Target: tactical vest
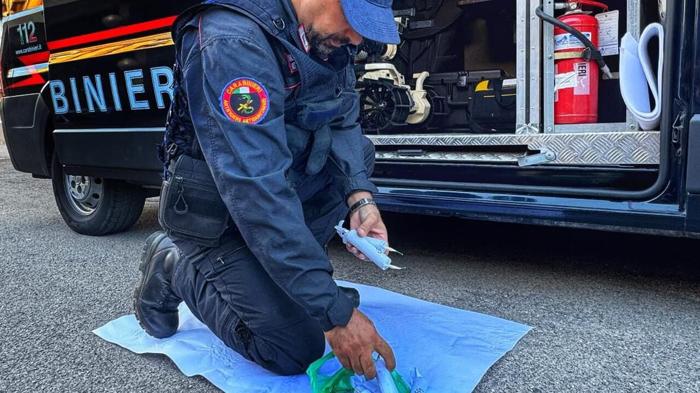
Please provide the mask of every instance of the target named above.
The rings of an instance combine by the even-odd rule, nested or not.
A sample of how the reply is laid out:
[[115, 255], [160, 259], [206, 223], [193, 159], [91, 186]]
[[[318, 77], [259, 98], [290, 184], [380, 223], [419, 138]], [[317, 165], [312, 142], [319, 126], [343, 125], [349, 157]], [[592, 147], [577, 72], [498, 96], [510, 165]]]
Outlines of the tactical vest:
[[[295, 90], [285, 103], [285, 119], [289, 148], [295, 156], [302, 154], [306, 157], [305, 174], [310, 175], [318, 173], [324, 166], [331, 148], [332, 136], [330, 126], [357, 98], [353, 94], [355, 77], [352, 65], [354, 49], [350, 47], [336, 51], [333, 61], [324, 62], [313, 58], [303, 48], [298, 35], [298, 25], [288, 17], [281, 0], [210, 0], [186, 10], [173, 25], [173, 39], [178, 49], [183, 28], [190, 19], [207, 8], [220, 7], [245, 15], [258, 24], [266, 34], [278, 60], [287, 88]], [[164, 179], [168, 178], [167, 167], [170, 161], [181, 154], [186, 154], [199, 159], [203, 159], [189, 114], [187, 99], [182, 88], [182, 72], [176, 60], [174, 71], [175, 76], [173, 85], [174, 97], [167, 118], [165, 137], [158, 153], [165, 166]]]

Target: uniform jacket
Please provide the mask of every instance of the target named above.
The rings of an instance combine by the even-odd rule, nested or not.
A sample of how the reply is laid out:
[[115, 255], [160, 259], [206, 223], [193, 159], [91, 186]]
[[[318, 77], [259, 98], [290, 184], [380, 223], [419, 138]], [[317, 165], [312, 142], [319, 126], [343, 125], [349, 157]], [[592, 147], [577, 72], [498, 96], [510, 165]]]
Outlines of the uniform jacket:
[[176, 106], [170, 114], [185, 131], [193, 126], [199, 146], [194, 146], [207, 162], [222, 198], [249, 248], [277, 284], [319, 321], [324, 330], [347, 323], [352, 313], [352, 301], [340, 291], [332, 279], [332, 267], [323, 248], [305, 224], [301, 201], [294, 187], [324, 169], [331, 173], [333, 187], [340, 187], [345, 197], [358, 190], [376, 192], [376, 188], [369, 180], [363, 157], [363, 147], [369, 142], [362, 134], [358, 121], [359, 103], [352, 64], [353, 50], [349, 47], [336, 50], [326, 62], [310, 55], [289, 0], [211, 0], [183, 14], [175, 24], [173, 37], [177, 47]]

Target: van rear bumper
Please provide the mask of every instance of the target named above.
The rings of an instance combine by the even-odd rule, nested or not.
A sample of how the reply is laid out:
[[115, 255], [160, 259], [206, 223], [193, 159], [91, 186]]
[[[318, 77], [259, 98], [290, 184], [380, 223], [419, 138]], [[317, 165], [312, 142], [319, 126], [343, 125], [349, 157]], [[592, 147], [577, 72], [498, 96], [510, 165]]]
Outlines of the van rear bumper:
[[[44, 177], [50, 176], [49, 164], [50, 160], [50, 146], [46, 139], [49, 110], [41, 97], [38, 93], [0, 98], [0, 112], [5, 140], [12, 164], [16, 170]], [[33, 107], [35, 110], [26, 110]]]

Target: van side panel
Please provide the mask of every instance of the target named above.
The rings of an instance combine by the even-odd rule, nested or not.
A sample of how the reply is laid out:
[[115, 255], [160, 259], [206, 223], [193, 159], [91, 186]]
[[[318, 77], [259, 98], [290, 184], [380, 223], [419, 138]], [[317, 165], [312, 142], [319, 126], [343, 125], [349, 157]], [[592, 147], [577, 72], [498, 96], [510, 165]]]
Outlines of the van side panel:
[[41, 91], [47, 85], [49, 54], [44, 26], [43, 7], [39, 6], [16, 13], [3, 19], [2, 66], [2, 76], [5, 95], [0, 106], [6, 143], [14, 166], [16, 170], [42, 176], [49, 176], [46, 136], [47, 126], [50, 116], [48, 108], [41, 97]]
[[151, 173], [137, 178], [158, 185], [161, 168], [156, 149], [162, 138], [166, 115], [172, 96], [174, 49], [170, 34], [172, 22], [180, 12], [197, 1], [151, 1], [146, 8], [141, 0], [109, 0], [97, 2], [84, 0], [64, 1], [46, 1], [47, 31], [51, 53], [50, 68], [50, 80], [47, 93], [47, 102], [54, 114], [54, 139], [59, 160], [70, 171], [89, 173], [103, 177], [132, 179], [134, 171]]
[[43, 7], [40, 6], [13, 14], [3, 19], [2, 54], [4, 96], [15, 96], [39, 93], [48, 80], [48, 69], [49, 53], [45, 31]]

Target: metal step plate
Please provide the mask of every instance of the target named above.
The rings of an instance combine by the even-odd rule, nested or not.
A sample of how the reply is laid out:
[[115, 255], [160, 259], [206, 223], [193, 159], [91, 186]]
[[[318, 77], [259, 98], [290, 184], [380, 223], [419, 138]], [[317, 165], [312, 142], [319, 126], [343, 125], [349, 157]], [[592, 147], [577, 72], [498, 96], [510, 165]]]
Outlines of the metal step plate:
[[[498, 152], [498, 146], [522, 146], [535, 153], [546, 150], [554, 153], [555, 157], [547, 165], [607, 166], [612, 165], [658, 165], [660, 160], [660, 133], [656, 131], [648, 132], [637, 131], [633, 132], [549, 134], [497, 134], [493, 135], [455, 134], [374, 135], [367, 136], [376, 146], [389, 146], [398, 150], [402, 147], [426, 147], [426, 154], [422, 156], [409, 155], [405, 156], [386, 148], [379, 149], [377, 159], [402, 160], [461, 161], [492, 162], [506, 162], [517, 161], [523, 154]], [[493, 148], [491, 153], [469, 151], [469, 147], [486, 147]], [[450, 152], [440, 152], [440, 147], [450, 147]], [[454, 147], [464, 147], [463, 151], [455, 152]]]
[[376, 159], [386, 161], [407, 161], [448, 162], [452, 163], [467, 162], [510, 163], [515, 163], [526, 155], [523, 153], [491, 152], [451, 152], [429, 151], [419, 155], [413, 154], [408, 155], [398, 151], [378, 151], [376, 154]]

